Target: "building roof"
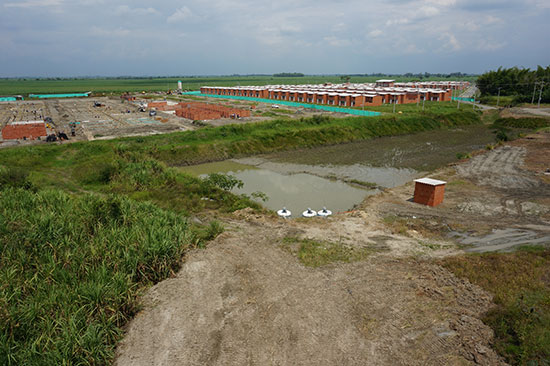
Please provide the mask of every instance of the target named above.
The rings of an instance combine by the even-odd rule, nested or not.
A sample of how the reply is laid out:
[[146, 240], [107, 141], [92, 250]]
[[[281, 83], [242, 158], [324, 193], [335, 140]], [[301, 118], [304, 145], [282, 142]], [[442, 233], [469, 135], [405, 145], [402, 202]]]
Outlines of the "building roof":
[[415, 182], [425, 184], [434, 186], [443, 185], [447, 183], [447, 182], [430, 178], [422, 178], [420, 179], [416, 179]]

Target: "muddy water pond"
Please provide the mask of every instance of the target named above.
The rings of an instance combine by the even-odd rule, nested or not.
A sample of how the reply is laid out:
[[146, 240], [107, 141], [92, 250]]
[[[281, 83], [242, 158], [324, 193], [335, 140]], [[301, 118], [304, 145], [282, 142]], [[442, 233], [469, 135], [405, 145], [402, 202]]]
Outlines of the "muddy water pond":
[[412, 135], [396, 136], [339, 145], [297, 150], [253, 157], [186, 167], [180, 169], [194, 175], [204, 175], [212, 173], [225, 173], [233, 175], [244, 182], [244, 187], [233, 192], [249, 194], [258, 191], [265, 193], [269, 199], [263, 203], [268, 209], [277, 210], [284, 207], [291, 210], [294, 216], [298, 216], [309, 207], [317, 211], [325, 206], [336, 213], [351, 209], [368, 195], [375, 194], [382, 188], [390, 188], [401, 185], [423, 175], [427, 172], [457, 160], [456, 153], [465, 153], [482, 148], [487, 144], [494, 141], [494, 134], [486, 126], [470, 126], [457, 129], [424, 132]]

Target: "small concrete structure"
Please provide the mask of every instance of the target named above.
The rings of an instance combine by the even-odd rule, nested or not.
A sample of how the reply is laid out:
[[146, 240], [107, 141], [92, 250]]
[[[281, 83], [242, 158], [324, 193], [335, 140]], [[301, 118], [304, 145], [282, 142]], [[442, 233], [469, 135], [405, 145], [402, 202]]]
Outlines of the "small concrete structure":
[[436, 206], [442, 203], [443, 201], [446, 182], [429, 178], [424, 178], [415, 180], [414, 202], [430, 206]]

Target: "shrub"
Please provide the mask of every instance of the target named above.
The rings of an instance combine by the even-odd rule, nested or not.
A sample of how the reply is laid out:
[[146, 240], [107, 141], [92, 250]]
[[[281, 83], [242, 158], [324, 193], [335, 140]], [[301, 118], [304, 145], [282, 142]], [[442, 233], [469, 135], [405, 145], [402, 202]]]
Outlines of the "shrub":
[[35, 189], [32, 183], [29, 179], [29, 172], [21, 168], [13, 167], [1, 168], [0, 166], [0, 189], [13, 188], [21, 188], [29, 190]]
[[231, 175], [222, 174], [218, 173], [210, 173], [205, 180], [206, 183], [211, 185], [222, 189], [226, 191], [230, 191], [235, 188], [242, 188], [244, 184], [242, 181]]

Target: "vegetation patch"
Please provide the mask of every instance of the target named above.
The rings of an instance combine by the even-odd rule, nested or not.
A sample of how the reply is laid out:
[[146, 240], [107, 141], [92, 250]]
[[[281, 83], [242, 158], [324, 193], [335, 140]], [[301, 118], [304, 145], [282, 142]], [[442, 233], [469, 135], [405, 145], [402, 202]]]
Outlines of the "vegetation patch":
[[377, 250], [370, 248], [357, 248], [345, 245], [341, 243], [336, 243], [325, 241], [318, 241], [310, 239], [300, 239], [296, 237], [285, 237], [283, 241], [282, 247], [290, 252], [298, 258], [303, 265], [310, 267], [318, 267], [337, 262], [342, 262], [346, 263], [363, 260]]
[[122, 327], [138, 310], [138, 295], [147, 287], [172, 275], [179, 267], [185, 251], [201, 242], [203, 238], [212, 238], [223, 229], [216, 222], [199, 232], [192, 230], [185, 219], [175, 213], [163, 210], [152, 204], [138, 202], [119, 196], [102, 197], [95, 195], [72, 196], [57, 190], [34, 192], [28, 190], [8, 188], [0, 192], [0, 365], [17, 365], [106, 364], [113, 358], [115, 345], [122, 335]]
[[446, 258], [441, 261], [442, 265], [454, 272], [457, 276], [466, 278], [471, 282], [478, 285], [493, 295], [496, 306], [485, 315], [484, 321], [494, 329], [496, 338], [495, 349], [511, 363], [515, 365], [550, 365], [550, 249], [542, 247], [528, 246], [513, 253], [495, 253]]
[[498, 128], [505, 127], [512, 128], [533, 129], [537, 129], [546, 127], [550, 127], [550, 119], [548, 118], [525, 117], [521, 118], [514, 118], [511, 117], [507, 118], [500, 118], [494, 121], [493, 127]]

